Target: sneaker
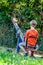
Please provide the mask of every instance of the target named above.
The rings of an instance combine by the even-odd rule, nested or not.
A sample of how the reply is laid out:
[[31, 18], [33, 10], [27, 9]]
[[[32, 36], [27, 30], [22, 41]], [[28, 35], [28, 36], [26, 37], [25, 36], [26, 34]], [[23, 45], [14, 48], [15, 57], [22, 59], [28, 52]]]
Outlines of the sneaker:
[[28, 55], [27, 51], [24, 55], [24, 56], [28, 56]]

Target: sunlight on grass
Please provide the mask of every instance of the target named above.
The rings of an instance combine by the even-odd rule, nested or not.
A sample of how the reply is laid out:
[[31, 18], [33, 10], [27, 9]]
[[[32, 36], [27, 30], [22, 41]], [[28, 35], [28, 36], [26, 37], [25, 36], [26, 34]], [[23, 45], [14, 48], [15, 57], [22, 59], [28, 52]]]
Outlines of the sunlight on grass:
[[25, 57], [19, 54], [15, 54], [7, 52], [0, 52], [0, 65], [43, 65], [43, 59], [38, 59], [32, 58], [28, 56], [29, 57]]

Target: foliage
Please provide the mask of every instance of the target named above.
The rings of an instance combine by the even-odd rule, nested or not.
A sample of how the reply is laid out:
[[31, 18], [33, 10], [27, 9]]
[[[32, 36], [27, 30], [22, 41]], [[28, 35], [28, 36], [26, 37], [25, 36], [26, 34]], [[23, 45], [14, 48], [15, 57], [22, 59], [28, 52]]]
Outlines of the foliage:
[[[40, 14], [40, 13], [43, 9], [42, 5], [43, 7], [43, 0], [28, 0], [30, 1], [26, 0], [25, 1], [23, 0], [0, 0], [0, 18], [1, 22], [6, 22], [10, 23], [8, 22], [12, 23], [10, 22], [12, 13], [13, 13], [13, 15], [17, 18], [19, 18], [17, 19], [23, 23], [24, 22], [26, 22], [26, 25], [22, 26], [24, 25], [21, 24], [21, 27], [24, 28], [24, 26], [25, 26], [26, 29], [26, 27], [29, 28], [29, 24], [28, 26], [27, 23], [28, 25], [30, 20], [31, 21], [33, 19], [35, 19], [40, 27], [40, 23], [42, 25], [41, 21], [41, 17], [42, 17]], [[14, 14], [13, 12], [14, 10]]]
[[43, 0], [28, 0], [30, 1], [26, 0], [28, 1], [24, 0], [26, 1], [22, 0], [0, 0], [0, 19], [4, 21], [4, 23], [7, 19], [8, 20], [7, 23], [9, 21], [10, 17], [10, 16], [14, 10], [16, 13], [14, 15], [20, 20], [18, 21], [23, 21], [21, 22], [26, 21], [28, 24], [29, 21], [33, 19], [38, 20], [36, 21], [40, 23], [38, 23], [40, 26], [41, 19], [40, 21], [41, 17], [40, 13], [43, 8], [42, 6], [43, 4]]
[[[30, 65], [43, 65], [43, 59], [38, 59], [32, 58], [28, 57], [30, 56], [26, 57], [20, 55], [7, 52], [0, 52], [0, 65], [27, 65], [25, 64]], [[31, 61], [31, 62], [30, 63], [30, 61]]]
[[15, 47], [15, 46], [17, 42], [16, 41], [16, 36], [15, 38], [16, 33], [15, 28], [11, 25], [13, 24], [9, 24], [1, 23], [0, 28], [0, 45], [1, 45], [5, 46], [3, 45], [10, 47]]

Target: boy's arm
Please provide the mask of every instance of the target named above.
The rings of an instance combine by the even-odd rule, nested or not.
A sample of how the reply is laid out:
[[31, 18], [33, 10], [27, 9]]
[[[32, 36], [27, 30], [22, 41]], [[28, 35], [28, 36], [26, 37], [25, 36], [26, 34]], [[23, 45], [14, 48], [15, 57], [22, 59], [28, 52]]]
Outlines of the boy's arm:
[[24, 40], [27, 45], [27, 39], [29, 34], [29, 30], [27, 30], [24, 36]]
[[24, 38], [25, 43], [26, 42], [26, 38]]

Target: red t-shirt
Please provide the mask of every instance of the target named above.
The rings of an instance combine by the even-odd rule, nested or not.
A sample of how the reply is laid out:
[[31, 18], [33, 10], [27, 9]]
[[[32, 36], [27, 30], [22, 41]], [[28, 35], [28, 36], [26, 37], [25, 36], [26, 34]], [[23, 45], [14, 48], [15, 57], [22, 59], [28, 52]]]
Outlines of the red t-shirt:
[[[28, 44], [31, 46], [35, 46], [38, 38], [38, 31], [34, 29], [30, 29], [29, 31], [28, 29], [24, 36], [27, 40], [27, 45]], [[27, 38], [28, 38], [29, 39], [27, 39]]]

